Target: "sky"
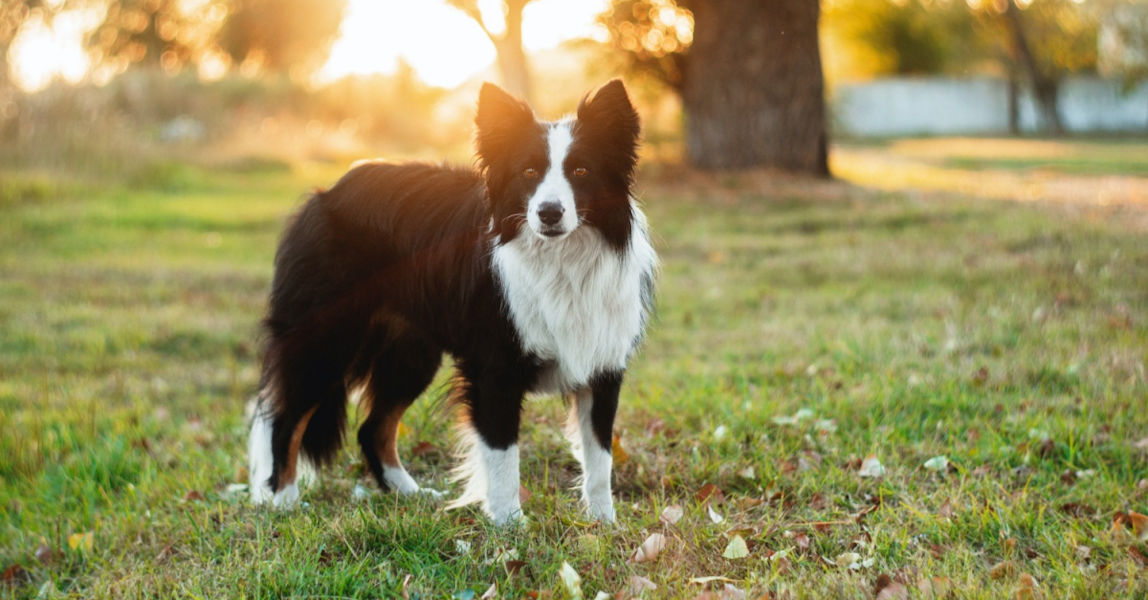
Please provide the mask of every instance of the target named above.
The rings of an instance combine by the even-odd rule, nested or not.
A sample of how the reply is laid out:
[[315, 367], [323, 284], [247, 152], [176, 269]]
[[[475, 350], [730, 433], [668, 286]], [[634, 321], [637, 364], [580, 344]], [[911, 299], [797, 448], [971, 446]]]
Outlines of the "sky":
[[[479, 27], [463, 13], [446, 5], [443, 0], [349, 0], [339, 37], [333, 44], [329, 59], [318, 73], [319, 81], [330, 81], [346, 75], [394, 71], [400, 59], [406, 61], [426, 83], [443, 87], [454, 87], [490, 66], [495, 60], [495, 48]], [[88, 74], [90, 63], [81, 45], [83, 33], [98, 24], [101, 15], [89, 11], [68, 11], [56, 18], [51, 29], [39, 20], [28, 23], [13, 42], [11, 58], [14, 80], [25, 90], [41, 89], [57, 76], [72, 82], [80, 81]], [[594, 24], [595, 16], [605, 9], [609, 0], [536, 0], [525, 8], [523, 31], [526, 50], [535, 51], [554, 47], [567, 40], [582, 37], [602, 37], [603, 33]], [[500, 0], [480, 0], [480, 8], [489, 26], [497, 32], [501, 29]]]

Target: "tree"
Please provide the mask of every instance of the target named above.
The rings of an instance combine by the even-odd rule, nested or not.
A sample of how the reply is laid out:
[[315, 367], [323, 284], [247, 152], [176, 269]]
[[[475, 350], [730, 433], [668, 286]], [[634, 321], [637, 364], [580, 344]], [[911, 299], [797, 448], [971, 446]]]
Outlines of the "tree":
[[[1030, 0], [1024, 9], [1014, 0], [1005, 0], [1002, 7], [993, 7], [1004, 34], [1002, 37], [1008, 59], [1010, 77], [1020, 72], [1029, 82], [1046, 131], [1055, 135], [1065, 133], [1058, 105], [1059, 86], [1062, 79], [1072, 72], [1095, 70], [1098, 22], [1092, 9], [1074, 0]], [[1018, 127], [1013, 116], [1011, 125], [1015, 132]]]
[[827, 141], [822, 70], [818, 36], [819, 0], [618, 0], [600, 20], [607, 26], [614, 44], [633, 70], [655, 75], [680, 93], [685, 114], [687, 159], [696, 167], [709, 169], [765, 166], [821, 176], [828, 176]]
[[495, 47], [499, 69], [503, 85], [507, 91], [529, 102], [531, 98], [531, 80], [528, 63], [523, 45], [522, 30], [523, 13], [526, 6], [532, 0], [506, 0], [502, 1], [503, 15], [503, 26], [500, 34], [495, 24], [486, 22], [478, 6], [478, 0], [448, 0], [449, 4], [462, 11], [479, 25]]
[[346, 0], [230, 0], [228, 14], [218, 37], [220, 47], [237, 63], [250, 60], [265, 70], [282, 73], [293, 72], [297, 75], [311, 74], [322, 65], [340, 29], [346, 6]]
[[176, 71], [197, 60], [205, 51], [213, 46], [214, 37], [222, 19], [226, 13], [219, 0], [204, 0], [191, 11], [187, 3], [180, 0], [115, 0], [109, 1], [103, 22], [88, 35], [86, 43], [96, 62], [110, 63], [125, 66], [139, 64]]

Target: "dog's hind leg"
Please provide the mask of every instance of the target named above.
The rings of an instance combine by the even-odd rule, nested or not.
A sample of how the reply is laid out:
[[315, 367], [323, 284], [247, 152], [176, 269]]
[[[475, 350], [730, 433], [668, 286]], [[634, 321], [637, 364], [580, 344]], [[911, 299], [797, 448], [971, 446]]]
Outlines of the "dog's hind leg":
[[345, 419], [345, 388], [340, 357], [330, 356], [315, 358], [309, 356], [297, 362], [278, 360], [268, 362], [268, 374], [253, 416], [249, 442], [249, 468], [252, 501], [257, 504], [269, 503], [278, 508], [290, 508], [299, 500], [299, 490], [296, 483], [302, 451], [312, 463], [319, 464], [329, 461], [334, 455], [340, 443]]
[[432, 381], [441, 363], [441, 350], [413, 333], [391, 341], [374, 357], [365, 393], [370, 402], [370, 413], [358, 431], [358, 439], [366, 464], [381, 489], [407, 494], [425, 492], [438, 495], [435, 491], [420, 487], [403, 467], [398, 454], [397, 441], [399, 424], [405, 411]]

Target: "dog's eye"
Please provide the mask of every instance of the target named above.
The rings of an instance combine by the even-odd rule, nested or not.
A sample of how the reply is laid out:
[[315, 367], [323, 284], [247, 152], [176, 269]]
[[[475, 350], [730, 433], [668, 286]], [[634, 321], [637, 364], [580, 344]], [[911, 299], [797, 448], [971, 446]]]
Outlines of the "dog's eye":
[[577, 167], [573, 170], [573, 174], [577, 177], [582, 177], [588, 174], [588, 170], [584, 167]]
[[522, 174], [525, 178], [530, 179], [534, 179], [538, 177], [538, 170], [532, 167], [524, 170]]

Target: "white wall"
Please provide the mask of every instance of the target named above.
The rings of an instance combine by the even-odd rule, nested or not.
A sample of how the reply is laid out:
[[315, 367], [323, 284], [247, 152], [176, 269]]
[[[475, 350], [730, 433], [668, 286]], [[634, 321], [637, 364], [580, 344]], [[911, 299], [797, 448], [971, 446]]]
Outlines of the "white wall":
[[[839, 86], [829, 105], [836, 133], [855, 136], [998, 134], [1008, 132], [1008, 86], [1005, 80], [990, 78], [960, 79], [946, 78], [891, 78]], [[1122, 82], [1095, 78], [1080, 77], [1066, 79], [1060, 87], [1059, 108], [1063, 123], [1069, 132], [1148, 132], [1148, 82], [1125, 92]], [[1038, 113], [1030, 93], [1023, 89], [1019, 105], [1019, 117], [1022, 130], [1028, 132], [1037, 131]]]

